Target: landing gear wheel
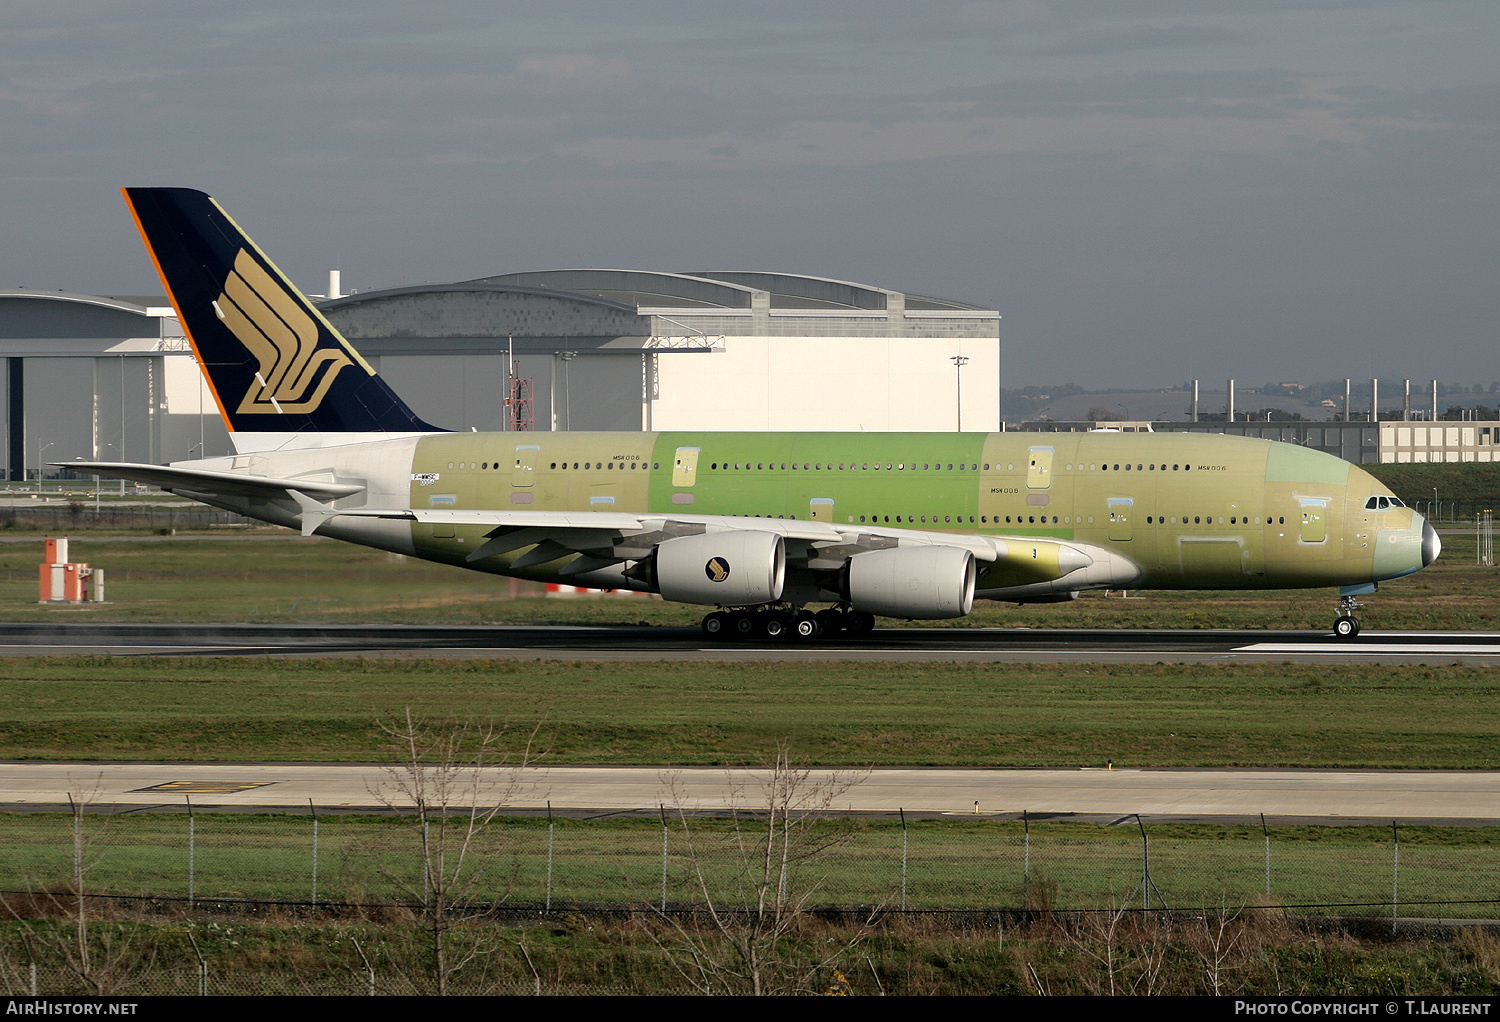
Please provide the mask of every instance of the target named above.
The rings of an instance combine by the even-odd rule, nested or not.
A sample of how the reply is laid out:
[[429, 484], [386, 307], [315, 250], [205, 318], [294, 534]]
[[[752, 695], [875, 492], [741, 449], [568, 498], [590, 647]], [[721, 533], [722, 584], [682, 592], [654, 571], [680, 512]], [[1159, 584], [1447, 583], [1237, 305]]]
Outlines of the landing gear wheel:
[[848, 634], [852, 637], [859, 638], [867, 636], [873, 632], [875, 625], [875, 619], [873, 615], [857, 611], [850, 611], [845, 614], [845, 627]]
[[818, 612], [815, 616], [820, 628], [821, 635], [830, 638], [837, 636], [846, 629], [846, 615], [841, 610], [831, 608]]
[[772, 612], [764, 614], [761, 624], [761, 629], [765, 637], [772, 641], [783, 641], [788, 637], [791, 623], [786, 615], [778, 612]]
[[730, 616], [723, 612], [712, 612], [704, 617], [701, 622], [702, 631], [708, 638], [717, 641], [722, 641], [730, 637]]
[[819, 637], [822, 632], [822, 628], [818, 616], [804, 610], [796, 613], [792, 622], [792, 635], [798, 641], [811, 641]]
[[731, 628], [735, 637], [741, 640], [747, 640], [755, 634], [757, 622], [750, 613], [743, 611], [736, 611], [729, 616]]
[[1362, 605], [1353, 594], [1340, 596], [1338, 608], [1333, 630], [1337, 638], [1347, 640], [1358, 636], [1360, 629], [1360, 623], [1354, 614]]

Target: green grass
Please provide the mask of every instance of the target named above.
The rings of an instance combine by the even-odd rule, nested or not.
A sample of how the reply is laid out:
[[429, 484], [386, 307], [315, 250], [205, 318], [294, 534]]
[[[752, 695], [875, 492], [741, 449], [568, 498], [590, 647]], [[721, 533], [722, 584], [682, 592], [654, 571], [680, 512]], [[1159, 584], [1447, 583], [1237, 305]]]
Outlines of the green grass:
[[1470, 463], [1381, 464], [1360, 466], [1384, 483], [1408, 505], [1426, 507], [1433, 498], [1433, 488], [1438, 490], [1438, 498], [1445, 504], [1455, 501], [1468, 508], [1488, 507], [1500, 511], [1500, 463]]
[[[1089, 909], [1143, 902], [1141, 841], [1136, 828], [1038, 822], [1027, 835], [1021, 823], [954, 818], [914, 821], [906, 837], [906, 906], [924, 909]], [[312, 817], [198, 813], [192, 820], [192, 893], [197, 897], [307, 902], [314, 898]], [[1390, 911], [1394, 858], [1389, 828], [1271, 828], [1269, 901], [1301, 912], [1376, 915]], [[1259, 828], [1149, 824], [1154, 905], [1186, 910], [1266, 904], [1266, 843]], [[662, 898], [663, 830], [658, 820], [557, 820], [551, 836], [553, 903], [648, 905]], [[1493, 828], [1404, 828], [1401, 832], [1399, 902], [1403, 915], [1492, 918], [1500, 869], [1500, 837]], [[407, 902], [422, 888], [418, 830], [407, 817], [323, 816], [318, 819], [317, 897], [321, 902]], [[903, 826], [893, 819], [820, 821], [792, 839], [792, 854], [824, 844], [828, 850], [794, 867], [788, 883], [809, 891], [809, 906], [874, 905], [901, 907]], [[85, 816], [82, 830], [87, 891], [97, 894], [186, 898], [189, 894], [189, 820], [186, 814]], [[763, 826], [754, 820], [694, 819], [685, 827], [670, 815], [667, 830], [667, 901], [692, 904], [702, 900], [699, 876], [722, 905], [754, 905], [756, 853]], [[469, 854], [479, 870], [461, 896], [479, 901], [544, 902], [547, 897], [549, 827], [545, 819], [500, 817], [482, 832]], [[72, 818], [62, 814], [0, 814], [0, 871], [8, 891], [67, 890], [73, 875]]]
[[507, 719], [526, 732], [539, 721], [549, 763], [759, 764], [784, 740], [801, 761], [823, 764], [1021, 766], [1234, 766], [1500, 769], [1500, 669], [1478, 667], [1230, 665], [1049, 665], [830, 663], [589, 663], [544, 661], [189, 658], [100, 658], [0, 658], [0, 694], [8, 711], [0, 725], [0, 758], [370, 761], [386, 750], [376, 720], [396, 717], [407, 707], [430, 719]]

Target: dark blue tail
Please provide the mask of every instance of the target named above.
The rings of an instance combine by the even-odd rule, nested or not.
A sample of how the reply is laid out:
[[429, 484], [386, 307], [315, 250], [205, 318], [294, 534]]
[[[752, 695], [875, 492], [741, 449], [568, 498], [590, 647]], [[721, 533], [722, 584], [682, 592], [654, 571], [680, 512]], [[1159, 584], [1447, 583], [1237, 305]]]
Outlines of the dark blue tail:
[[231, 432], [434, 432], [439, 431], [416, 416], [304, 296], [287, 279], [211, 197], [196, 190], [171, 188], [124, 188], [123, 193]]

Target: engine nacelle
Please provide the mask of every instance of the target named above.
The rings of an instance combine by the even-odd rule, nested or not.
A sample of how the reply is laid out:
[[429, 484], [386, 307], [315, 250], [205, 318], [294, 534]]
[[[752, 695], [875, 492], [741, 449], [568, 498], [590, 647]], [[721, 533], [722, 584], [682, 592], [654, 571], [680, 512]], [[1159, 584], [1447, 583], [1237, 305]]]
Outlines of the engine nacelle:
[[961, 617], [971, 612], [975, 589], [976, 568], [974, 555], [968, 549], [946, 546], [919, 546], [870, 551], [856, 555], [849, 561], [848, 584], [850, 601], [853, 609], [866, 613], [912, 619], [936, 619]]
[[666, 540], [657, 547], [655, 558], [655, 579], [658, 590], [665, 599], [677, 602], [726, 606], [750, 606], [774, 602], [780, 599], [785, 581], [786, 560], [783, 538], [773, 533], [745, 530], [706, 533]]

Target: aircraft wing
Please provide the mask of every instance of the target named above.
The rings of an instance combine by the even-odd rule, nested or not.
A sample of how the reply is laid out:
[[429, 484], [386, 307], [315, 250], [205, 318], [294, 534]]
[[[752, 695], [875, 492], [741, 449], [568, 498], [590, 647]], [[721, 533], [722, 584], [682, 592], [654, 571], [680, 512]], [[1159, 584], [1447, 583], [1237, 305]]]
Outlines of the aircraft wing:
[[125, 462], [75, 462], [55, 463], [51, 466], [79, 472], [129, 479], [170, 491], [241, 497], [261, 497], [287, 499], [293, 490], [327, 501], [349, 496], [360, 492], [365, 488], [358, 485], [293, 479]]
[[347, 516], [404, 519], [426, 524], [490, 526], [489, 541], [467, 556], [470, 562], [550, 539], [566, 539], [570, 533], [605, 533], [618, 543], [665, 531], [674, 535], [747, 530], [777, 534], [788, 540], [817, 546], [830, 543], [844, 544], [862, 538], [871, 549], [898, 545], [941, 545], [969, 549], [980, 561], [993, 561], [1004, 552], [1004, 544], [987, 537], [827, 523], [814, 521], [670, 513], [572, 512], [492, 510], [392, 509], [335, 509], [314, 501], [302, 501], [304, 529], [311, 518], [313, 529], [329, 518]]
[[1046, 537], [982, 536], [803, 520], [681, 514], [674, 512], [569, 512], [521, 510], [333, 509], [305, 495], [292, 493], [302, 507], [303, 534], [313, 534], [326, 520], [341, 516], [395, 518], [419, 523], [486, 527], [485, 541], [465, 557], [471, 563], [519, 550], [523, 551], [510, 565], [517, 569], [568, 559], [559, 573], [569, 576], [584, 576], [648, 557], [657, 545], [673, 538], [711, 532], [751, 531], [772, 533], [783, 537], [789, 569], [810, 572], [837, 572], [859, 553], [900, 547], [937, 546], [966, 549], [982, 564], [983, 592], [998, 597], [1043, 596], [1086, 588], [1118, 588], [1139, 577], [1139, 567], [1128, 559], [1092, 544]]

